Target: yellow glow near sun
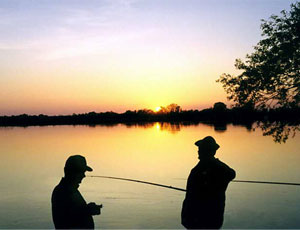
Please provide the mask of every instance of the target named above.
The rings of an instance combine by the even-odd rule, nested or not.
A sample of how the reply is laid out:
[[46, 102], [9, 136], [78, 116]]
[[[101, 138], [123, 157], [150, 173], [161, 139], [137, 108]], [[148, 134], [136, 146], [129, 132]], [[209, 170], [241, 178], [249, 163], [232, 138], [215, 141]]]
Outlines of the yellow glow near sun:
[[160, 130], [160, 124], [157, 122], [155, 126], [157, 130]]
[[159, 106], [160, 107], [156, 107], [155, 110], [157, 112], [161, 110], [161, 107]]

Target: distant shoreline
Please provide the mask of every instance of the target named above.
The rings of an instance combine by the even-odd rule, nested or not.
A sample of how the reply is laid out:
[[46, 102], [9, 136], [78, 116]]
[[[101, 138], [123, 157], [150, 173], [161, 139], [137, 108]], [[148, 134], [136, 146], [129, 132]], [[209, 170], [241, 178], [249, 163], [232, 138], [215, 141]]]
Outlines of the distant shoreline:
[[212, 124], [221, 123], [228, 123], [245, 124], [245, 125], [259, 121], [266, 122], [272, 122], [274, 121], [295, 124], [300, 124], [300, 108], [286, 109], [281, 108], [269, 110], [261, 111], [244, 108], [236, 108], [219, 110], [212, 108], [199, 111], [197, 110], [185, 110], [173, 112], [154, 112], [151, 110], [144, 110], [126, 111], [125, 113], [105, 112], [101, 113], [91, 112], [82, 114], [64, 115], [60, 115], [50, 116], [41, 114], [39, 115], [27, 115], [27, 114], [8, 116], [0, 116], [0, 126], [36, 126], [59, 125], [90, 125], [105, 124], [107, 125], [121, 123], [125, 124], [134, 123], [168, 122], [182, 123], [189, 123], [193, 124], [200, 123], [208, 123]]

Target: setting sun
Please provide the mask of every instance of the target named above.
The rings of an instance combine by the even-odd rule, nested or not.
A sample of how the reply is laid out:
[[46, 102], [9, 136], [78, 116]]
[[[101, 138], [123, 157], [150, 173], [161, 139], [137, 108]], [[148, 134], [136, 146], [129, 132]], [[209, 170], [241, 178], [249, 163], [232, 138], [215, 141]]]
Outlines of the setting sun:
[[155, 112], [157, 112], [161, 110], [161, 107], [160, 106], [155, 108]]

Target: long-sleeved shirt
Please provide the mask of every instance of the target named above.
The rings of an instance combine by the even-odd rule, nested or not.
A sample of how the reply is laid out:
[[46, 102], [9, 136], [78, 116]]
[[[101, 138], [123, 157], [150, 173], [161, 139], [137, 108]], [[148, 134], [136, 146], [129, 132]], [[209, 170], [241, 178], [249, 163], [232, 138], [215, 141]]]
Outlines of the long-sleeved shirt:
[[182, 224], [187, 228], [193, 229], [206, 228], [212, 228], [217, 229], [221, 227], [223, 223], [223, 219], [225, 204], [225, 192], [230, 181], [235, 178], [235, 171], [225, 164], [216, 158], [212, 158], [207, 160], [202, 160], [192, 169], [187, 182], [187, 188], [186, 197], [183, 203], [182, 214]]
[[59, 184], [55, 187], [53, 191], [51, 200], [52, 204], [52, 215], [54, 224], [56, 229], [94, 229], [94, 222], [90, 211], [88, 207], [86, 202], [80, 193], [78, 189], [78, 185], [75, 185], [69, 182], [63, 177]]

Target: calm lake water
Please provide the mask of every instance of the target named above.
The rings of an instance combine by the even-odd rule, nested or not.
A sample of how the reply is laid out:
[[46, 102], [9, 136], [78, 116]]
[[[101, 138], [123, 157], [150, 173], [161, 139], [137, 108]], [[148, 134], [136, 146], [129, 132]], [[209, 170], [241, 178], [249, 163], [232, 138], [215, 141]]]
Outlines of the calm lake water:
[[[83, 154], [94, 171], [86, 175], [103, 175], [139, 179], [184, 188], [190, 171], [197, 163], [197, 149], [193, 142], [208, 135], [214, 136], [220, 147], [216, 156], [236, 170], [237, 174], [236, 179], [293, 182], [300, 182], [300, 134], [288, 139], [286, 144], [274, 143], [272, 137], [263, 136], [260, 130], [250, 131], [244, 127], [228, 125], [226, 131], [215, 131], [214, 127], [203, 124], [188, 126], [172, 126], [168, 124], [153, 123], [148, 125], [132, 126], [119, 125], [113, 126], [74, 126], [18, 127], [0, 127], [1, 183], [0, 188], [0, 228], [53, 228], [50, 199], [52, 191], [63, 175], [63, 167], [68, 156], [75, 154]], [[103, 203], [102, 215], [94, 217], [96, 228], [181, 229], [180, 219], [181, 205], [184, 198], [184, 192], [130, 182], [86, 177], [79, 188], [87, 202]], [[300, 228], [300, 186], [289, 186], [237, 183], [233, 182], [228, 186], [225, 215], [224, 228]]]

